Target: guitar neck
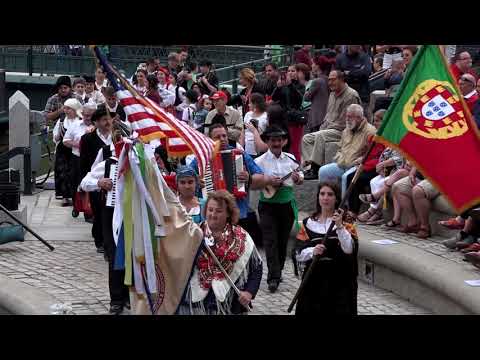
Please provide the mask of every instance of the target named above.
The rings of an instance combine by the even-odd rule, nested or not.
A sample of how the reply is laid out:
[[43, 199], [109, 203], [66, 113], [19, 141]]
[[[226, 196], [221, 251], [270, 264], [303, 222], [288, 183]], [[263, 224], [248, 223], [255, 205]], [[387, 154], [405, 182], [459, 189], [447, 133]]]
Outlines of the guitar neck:
[[280, 179], [282, 182], [289, 178], [293, 173], [301, 169], [301, 167], [298, 167], [297, 169], [289, 173]]

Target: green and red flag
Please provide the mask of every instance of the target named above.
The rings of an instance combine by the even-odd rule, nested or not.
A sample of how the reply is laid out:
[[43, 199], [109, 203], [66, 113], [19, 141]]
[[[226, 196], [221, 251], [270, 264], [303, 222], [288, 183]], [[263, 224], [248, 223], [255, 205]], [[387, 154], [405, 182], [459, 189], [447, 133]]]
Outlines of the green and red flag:
[[480, 135], [469, 110], [448, 67], [445, 58], [438, 45], [423, 45], [413, 60], [395, 96], [384, 117], [383, 123], [376, 136], [377, 141], [398, 150], [417, 167], [420, 172], [443, 194], [458, 212], [462, 212], [480, 202]]

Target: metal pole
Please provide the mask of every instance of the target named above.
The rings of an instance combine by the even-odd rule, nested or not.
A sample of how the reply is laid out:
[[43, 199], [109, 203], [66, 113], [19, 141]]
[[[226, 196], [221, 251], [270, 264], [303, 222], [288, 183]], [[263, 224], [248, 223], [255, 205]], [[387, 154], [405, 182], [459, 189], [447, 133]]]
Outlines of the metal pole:
[[27, 147], [25, 148], [24, 149], [24, 194], [27, 195], [31, 195], [33, 194], [32, 183], [32, 179], [31, 158], [31, 148]]
[[49, 244], [41, 237], [28, 226], [25, 224], [1, 204], [0, 205], [0, 209], [4, 212], [11, 218], [21, 225], [39, 240], [52, 251], [55, 249], [54, 247]]
[[32, 76], [33, 72], [33, 46], [30, 46], [28, 51], [27, 60], [29, 75], [30, 76]]
[[0, 69], [0, 113], [6, 111], [6, 80], [5, 71], [4, 69]]

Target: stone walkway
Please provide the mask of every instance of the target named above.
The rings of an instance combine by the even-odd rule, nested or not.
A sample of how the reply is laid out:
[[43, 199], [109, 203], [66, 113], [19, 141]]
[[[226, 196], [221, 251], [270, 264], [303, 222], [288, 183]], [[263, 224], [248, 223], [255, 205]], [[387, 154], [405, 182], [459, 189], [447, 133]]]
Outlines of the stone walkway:
[[[107, 266], [102, 254], [97, 254], [90, 233], [91, 225], [84, 222], [82, 214], [77, 220], [71, 216], [71, 208], [60, 207], [60, 201], [55, 199], [53, 191], [44, 191], [34, 196], [21, 198], [28, 207], [29, 225], [55, 247], [55, 251], [51, 252], [40, 242], [27, 233], [25, 243], [10, 243], [0, 246], [0, 273], [42, 290], [52, 295], [61, 303], [68, 303], [72, 306], [74, 314], [107, 314], [109, 301], [107, 278]], [[391, 293], [362, 282], [360, 282], [358, 299], [359, 313], [364, 315], [379, 314], [429, 314], [430, 312], [412, 304]], [[265, 314], [286, 315], [286, 310], [298, 287], [299, 281], [293, 274], [293, 265], [288, 262], [284, 271], [284, 280], [275, 294], [271, 294], [267, 289], [265, 280], [263, 280], [255, 301], [253, 314]]]

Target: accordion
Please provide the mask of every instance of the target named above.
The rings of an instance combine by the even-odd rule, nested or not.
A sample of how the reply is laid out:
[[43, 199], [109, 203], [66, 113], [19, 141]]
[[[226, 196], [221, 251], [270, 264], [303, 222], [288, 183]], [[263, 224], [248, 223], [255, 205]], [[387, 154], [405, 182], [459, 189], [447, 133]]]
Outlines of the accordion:
[[247, 187], [245, 183], [238, 180], [237, 174], [245, 170], [243, 155], [243, 151], [236, 149], [219, 151], [212, 160], [210, 165], [207, 165], [205, 175], [205, 187], [203, 191], [204, 198], [210, 192], [218, 190], [226, 190], [236, 197], [236, 199], [244, 199], [248, 194]]

